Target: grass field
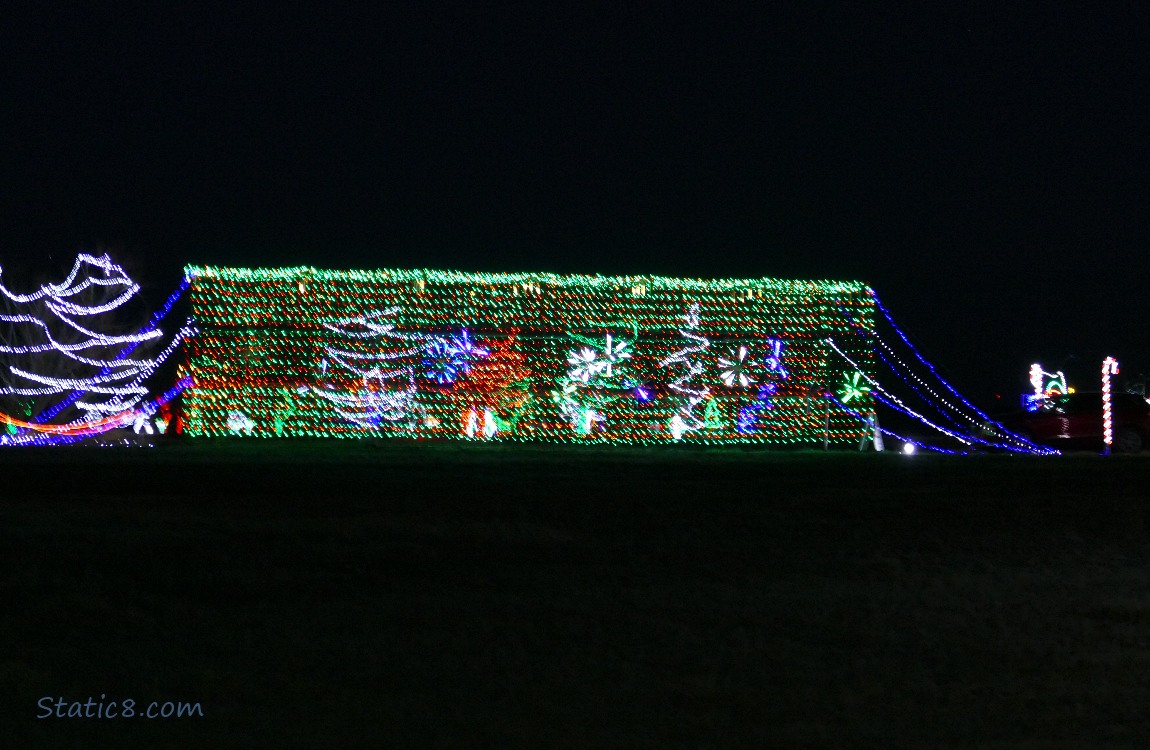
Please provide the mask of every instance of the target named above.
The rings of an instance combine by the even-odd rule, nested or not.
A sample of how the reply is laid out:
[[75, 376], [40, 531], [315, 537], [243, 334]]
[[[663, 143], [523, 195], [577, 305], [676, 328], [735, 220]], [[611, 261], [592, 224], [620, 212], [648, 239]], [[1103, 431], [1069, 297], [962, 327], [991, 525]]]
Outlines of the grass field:
[[[178, 443], [150, 449], [83, 448], [3, 451], [0, 460], [7, 484], [0, 505], [0, 716], [5, 722], [0, 747], [305, 747], [788, 747], [1075, 748], [1140, 747], [1150, 735], [1150, 461], [1145, 457], [980, 457], [769, 451], [284, 442], [235, 440]], [[42, 696], [81, 701], [199, 701], [204, 717], [160, 720], [36, 718]]]

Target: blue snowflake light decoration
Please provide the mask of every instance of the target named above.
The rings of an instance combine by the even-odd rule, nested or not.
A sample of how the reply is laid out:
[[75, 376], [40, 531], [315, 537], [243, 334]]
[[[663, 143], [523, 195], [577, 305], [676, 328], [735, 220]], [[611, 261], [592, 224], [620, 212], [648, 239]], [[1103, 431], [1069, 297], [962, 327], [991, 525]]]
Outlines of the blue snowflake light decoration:
[[467, 330], [463, 328], [459, 335], [446, 338], [436, 338], [427, 345], [423, 362], [423, 368], [426, 375], [441, 385], [452, 385], [460, 377], [468, 372], [474, 360], [488, 356], [489, 352], [486, 348], [479, 346], [472, 341]]

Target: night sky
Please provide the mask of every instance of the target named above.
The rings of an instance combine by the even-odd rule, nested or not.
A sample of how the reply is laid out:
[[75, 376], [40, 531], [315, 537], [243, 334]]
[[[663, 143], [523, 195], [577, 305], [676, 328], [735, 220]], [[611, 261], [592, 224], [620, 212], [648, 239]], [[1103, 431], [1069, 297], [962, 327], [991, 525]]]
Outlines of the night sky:
[[1031, 362], [1065, 368], [1081, 391], [1095, 389], [1102, 356], [1116, 355], [1127, 373], [1150, 372], [1150, 300], [1145, 293], [1150, 235], [1150, 15], [1141, 2], [1086, 4], [1080, 11], [958, 8], [944, 3], [888, 3], [864, 11], [846, 3], [804, 2], [771, 12], [754, 5], [583, 3], [521, 5], [390, 3], [363, 13], [322, 5], [261, 4], [257, 12], [205, 1], [71, 14], [61, 9], [5, 20], [0, 78], [0, 260], [9, 286], [27, 286], [45, 269], [65, 270], [78, 250], [107, 250], [128, 266], [157, 305], [177, 283], [183, 263], [346, 268], [402, 267], [691, 276], [860, 279], [869, 283], [923, 352], [962, 389], [983, 399], [1000, 390], [1014, 404]]

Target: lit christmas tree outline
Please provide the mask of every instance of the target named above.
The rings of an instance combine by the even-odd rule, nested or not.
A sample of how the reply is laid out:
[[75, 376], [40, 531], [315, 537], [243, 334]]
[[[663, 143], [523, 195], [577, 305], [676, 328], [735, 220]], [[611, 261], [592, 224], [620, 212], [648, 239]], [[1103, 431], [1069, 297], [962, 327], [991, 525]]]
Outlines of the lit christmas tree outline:
[[700, 326], [700, 305], [696, 302], [691, 304], [684, 316], [685, 326], [678, 331], [683, 337], [695, 343], [680, 350], [660, 362], [659, 367], [669, 367], [673, 365], [681, 365], [685, 370], [667, 386], [678, 396], [678, 411], [672, 417], [668, 426], [674, 440], [680, 440], [686, 433], [706, 428], [708, 426], [706, 418], [698, 416], [695, 412], [697, 407], [709, 397], [711, 391], [706, 387], [691, 387], [688, 382], [704, 372], [704, 366], [692, 357], [706, 353], [711, 345], [707, 338], [694, 332]]
[[[131, 427], [141, 434], [151, 430], [140, 421], [152, 415], [161, 402], [145, 403], [149, 390], [144, 383], [195, 329], [186, 322], [159, 352], [148, 354], [165, 335], [157, 326], [187, 286], [182, 285], [159, 313], [141, 328], [124, 330], [114, 317], [136, 298], [141, 287], [107, 255], [96, 256], [80, 252], [63, 282], [45, 284], [30, 294], [15, 293], [0, 282], [0, 288], [0, 352], [0, 397], [21, 397], [23, 420], [0, 412], [14, 443], [21, 433], [42, 433], [57, 436], [84, 436], [119, 427]], [[96, 330], [100, 325], [119, 327], [118, 333]], [[69, 419], [70, 406], [78, 412]], [[146, 353], [136, 353], [143, 346]]]
[[[323, 323], [324, 327], [349, 341], [361, 344], [363, 350], [343, 348], [329, 344], [324, 347], [324, 356], [320, 364], [321, 379], [329, 378], [329, 362], [336, 366], [330, 370], [342, 381], [354, 383], [354, 387], [339, 387], [328, 381], [311, 388], [313, 393], [331, 404], [334, 411], [342, 418], [364, 428], [378, 428], [386, 423], [414, 425], [421, 408], [416, 399], [416, 365], [413, 359], [425, 349], [424, 337], [398, 333], [393, 318], [399, 311], [399, 306]], [[400, 351], [385, 352], [370, 349], [372, 345], [392, 341], [403, 342]]]

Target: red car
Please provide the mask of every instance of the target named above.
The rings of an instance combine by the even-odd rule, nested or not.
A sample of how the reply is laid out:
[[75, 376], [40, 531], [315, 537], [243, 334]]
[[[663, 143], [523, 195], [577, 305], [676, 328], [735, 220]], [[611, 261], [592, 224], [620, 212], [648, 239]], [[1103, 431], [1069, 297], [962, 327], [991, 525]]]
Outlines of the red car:
[[[1008, 429], [1041, 444], [1056, 448], [1087, 448], [1100, 449], [1104, 443], [1103, 405], [1101, 393], [1074, 393], [1055, 396], [1046, 400], [1042, 407], [1034, 411], [1020, 411], [998, 417], [996, 421]], [[1125, 393], [1111, 393], [1113, 452], [1136, 453], [1150, 440], [1150, 404], [1141, 396]]]

